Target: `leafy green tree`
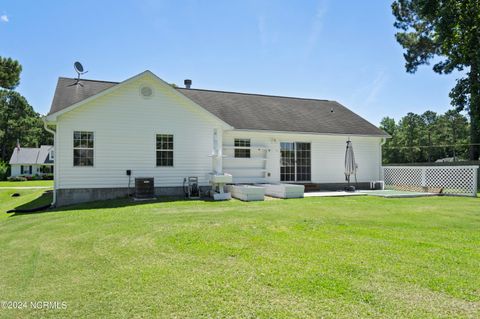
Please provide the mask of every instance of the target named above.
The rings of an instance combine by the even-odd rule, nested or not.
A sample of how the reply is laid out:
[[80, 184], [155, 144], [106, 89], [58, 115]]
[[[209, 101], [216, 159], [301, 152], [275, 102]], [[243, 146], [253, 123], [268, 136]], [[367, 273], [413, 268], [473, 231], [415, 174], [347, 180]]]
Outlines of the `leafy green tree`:
[[465, 145], [468, 144], [469, 134], [468, 130], [469, 128], [467, 119], [461, 114], [455, 110], [450, 110], [439, 117], [437, 126], [438, 126], [439, 139], [443, 145], [450, 145], [443, 149], [444, 155], [443, 157], [453, 157], [455, 160], [468, 158], [469, 150]]
[[5, 162], [1, 160], [0, 161], [0, 180], [6, 180], [9, 175], [9, 165]]
[[7, 89], [14, 89], [20, 82], [20, 74], [22, 70], [22, 67], [19, 62], [10, 58], [5, 58], [0, 56], [0, 87]]
[[424, 130], [423, 134], [426, 138], [426, 145], [428, 146], [427, 153], [427, 162], [431, 162], [435, 152], [434, 147], [433, 149], [434, 142], [436, 139], [435, 133], [436, 133], [435, 127], [437, 123], [438, 119], [437, 113], [432, 111], [425, 111], [421, 116], [422, 119], [424, 123], [425, 132]]
[[407, 72], [415, 73], [420, 65], [427, 64], [434, 59], [438, 59], [433, 66], [434, 72], [447, 74], [456, 70], [463, 71], [464, 77], [457, 80], [456, 85], [450, 93], [452, 105], [459, 111], [464, 110], [468, 112], [470, 119], [470, 159], [475, 160], [479, 158], [480, 150], [480, 81], [480, 1], [476, 0], [397, 0], [392, 3], [392, 10], [396, 20], [394, 26], [402, 31], [396, 33], [396, 39], [406, 51], [404, 55]]
[[28, 146], [34, 146], [51, 142], [46, 135], [43, 134], [44, 131], [40, 115], [33, 110], [32, 106], [29, 105], [25, 98], [15, 91], [7, 90], [0, 90], [0, 158], [7, 162], [16, 144], [18, 138], [21, 145]]
[[382, 149], [382, 157], [384, 162], [389, 163], [396, 163], [400, 156], [400, 151], [397, 144], [397, 125], [394, 119], [389, 117], [384, 117], [380, 123], [380, 128], [390, 135], [390, 138], [387, 139]]
[[421, 146], [423, 141], [422, 134], [425, 129], [425, 125], [420, 115], [410, 112], [404, 117], [399, 121], [398, 130], [397, 129], [398, 144], [407, 147], [403, 153], [402, 162], [417, 162], [422, 161], [423, 155], [423, 149], [419, 147]]
[[397, 124], [394, 119], [387, 117], [381, 120], [380, 128], [392, 136], [384, 145], [382, 151], [384, 163], [429, 162], [433, 162], [438, 159], [449, 157], [453, 157], [458, 160], [468, 158], [469, 150], [468, 146], [469, 132], [469, 124], [467, 118], [456, 110], [449, 110], [445, 114], [439, 115], [432, 111], [427, 111], [420, 115], [412, 113], [408, 113]]

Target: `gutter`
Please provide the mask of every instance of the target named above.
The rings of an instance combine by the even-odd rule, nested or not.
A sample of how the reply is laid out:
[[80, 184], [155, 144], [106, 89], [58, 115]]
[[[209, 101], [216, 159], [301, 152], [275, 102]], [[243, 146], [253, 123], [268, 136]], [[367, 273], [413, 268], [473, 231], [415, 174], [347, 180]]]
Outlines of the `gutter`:
[[311, 132], [289, 131], [279, 131], [271, 130], [251, 129], [233, 129], [223, 130], [229, 132], [238, 132], [257, 133], [280, 134], [299, 134], [306, 135], [329, 136], [340, 136], [349, 137], [353, 136], [358, 137], [373, 137], [385, 139], [391, 136], [387, 134], [383, 135], [364, 134], [346, 133], [323, 133]]
[[[52, 134], [54, 138], [54, 152], [55, 154], [54, 167], [56, 167], [55, 162], [57, 162], [56, 159], [57, 155], [56, 148], [56, 142], [55, 144], [56, 138], [56, 131], [53, 130], [49, 128], [47, 122], [46, 117], [42, 117], [42, 118], [44, 125], [44, 129], [48, 132]], [[56, 204], [56, 197], [57, 181], [57, 177], [54, 169], [54, 180], [53, 199], [51, 205], [53, 208]]]

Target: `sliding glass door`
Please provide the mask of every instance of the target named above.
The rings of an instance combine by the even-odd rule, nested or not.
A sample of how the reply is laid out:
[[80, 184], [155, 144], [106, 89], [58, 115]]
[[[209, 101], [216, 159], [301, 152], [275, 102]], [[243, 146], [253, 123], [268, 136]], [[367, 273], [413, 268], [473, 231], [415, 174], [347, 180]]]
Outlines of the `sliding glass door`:
[[280, 165], [280, 181], [301, 182], [306, 182], [311, 180], [311, 144], [302, 142], [281, 142], [280, 145], [281, 152]]

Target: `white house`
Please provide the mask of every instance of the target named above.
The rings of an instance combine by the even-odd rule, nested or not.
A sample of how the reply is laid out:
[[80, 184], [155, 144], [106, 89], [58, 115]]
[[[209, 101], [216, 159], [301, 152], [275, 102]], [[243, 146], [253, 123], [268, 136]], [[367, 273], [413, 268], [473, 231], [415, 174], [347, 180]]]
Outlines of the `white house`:
[[388, 135], [370, 123], [338, 103], [333, 101], [173, 87], [148, 70], [120, 83], [90, 80], [59, 78], [50, 111], [45, 120], [47, 129], [54, 134], [55, 156], [55, 193], [57, 205], [122, 196], [126, 195], [131, 181], [126, 171], [131, 170], [132, 177], [153, 177], [157, 194], [180, 194], [184, 177], [197, 175], [201, 186], [208, 187], [208, 174], [212, 172], [213, 133], [217, 132], [218, 139], [223, 148], [223, 171], [232, 174], [234, 183], [314, 183], [325, 189], [339, 188], [344, 182], [344, 158], [346, 141], [350, 139], [354, 146], [358, 170], [357, 178], [360, 185], [379, 179], [381, 160], [381, 144]]
[[53, 174], [54, 158], [54, 148], [50, 145], [41, 145], [41, 148], [25, 148], [18, 146], [15, 148], [10, 159], [9, 163], [11, 166], [11, 177], [20, 176], [31, 176], [38, 175]]

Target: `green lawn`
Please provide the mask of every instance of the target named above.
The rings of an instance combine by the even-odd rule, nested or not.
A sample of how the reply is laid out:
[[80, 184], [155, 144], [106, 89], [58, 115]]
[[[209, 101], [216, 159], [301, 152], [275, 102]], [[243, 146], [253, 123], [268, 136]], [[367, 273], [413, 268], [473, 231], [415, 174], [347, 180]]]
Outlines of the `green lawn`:
[[[67, 310], [14, 310], [0, 309], [0, 317], [127, 318], [216, 318], [223, 317], [254, 318], [345, 318], [368, 317], [387, 318], [480, 317], [480, 199], [445, 197], [401, 199], [391, 199], [368, 197], [315, 198], [248, 203], [240, 202], [169, 201], [134, 205], [122, 200], [66, 208], [44, 213], [16, 215], [0, 214], [0, 301], [65, 301], [68, 305]], [[42, 190], [22, 190], [22, 196], [7, 204], [9, 191], [0, 190], [0, 208], [6, 210], [42, 194]]]
[[30, 181], [19, 181], [21, 182], [15, 181], [0, 181], [0, 186], [1, 188], [8, 187], [36, 187], [40, 186], [45, 187], [53, 187], [53, 181], [51, 180], [34, 180]]

